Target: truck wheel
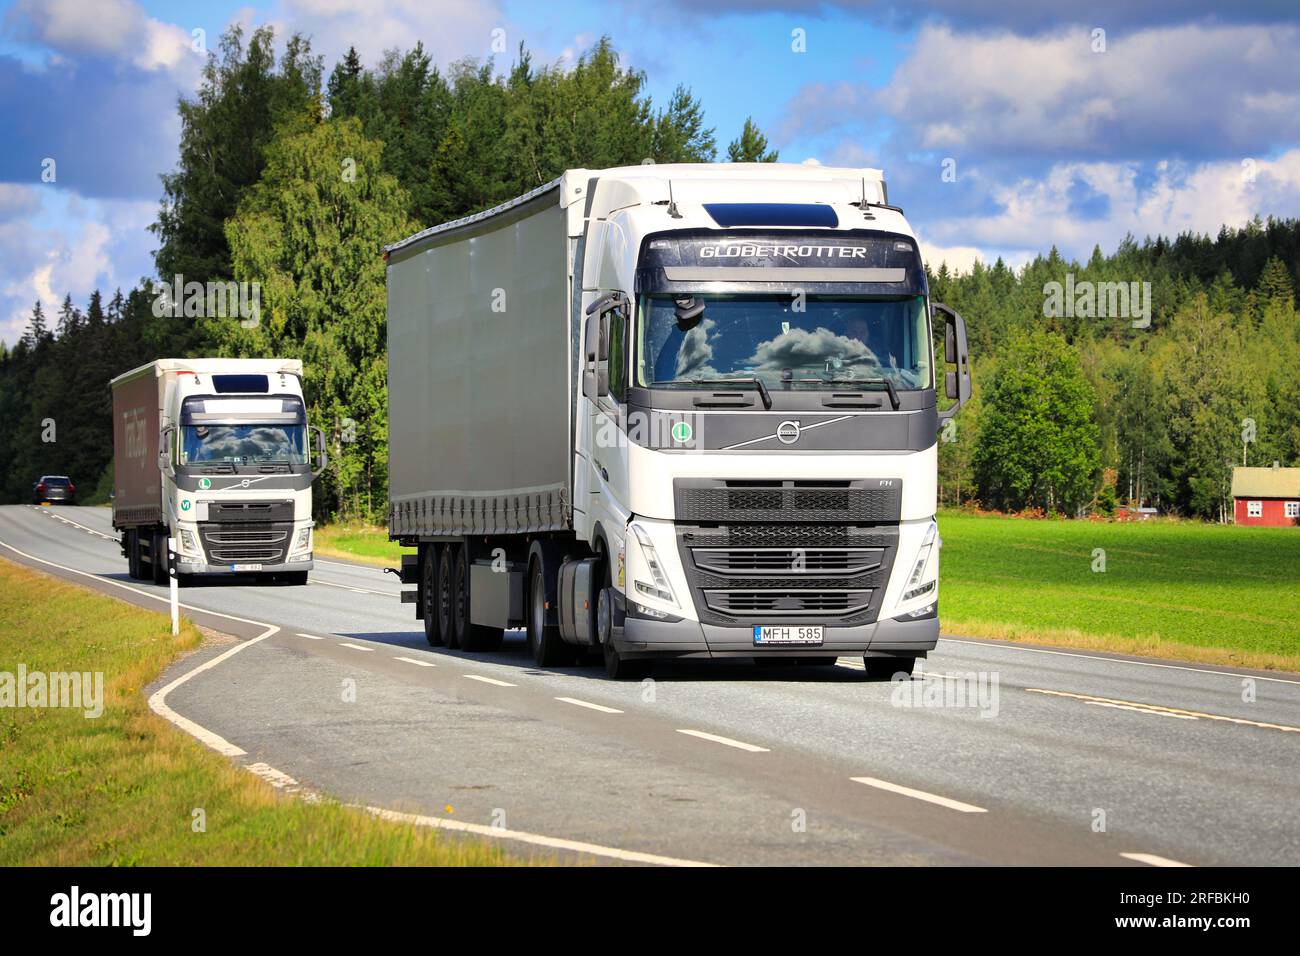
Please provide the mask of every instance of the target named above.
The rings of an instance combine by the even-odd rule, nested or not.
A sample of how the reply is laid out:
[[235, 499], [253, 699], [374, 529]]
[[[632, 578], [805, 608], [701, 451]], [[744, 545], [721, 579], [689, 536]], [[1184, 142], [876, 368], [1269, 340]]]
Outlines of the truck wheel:
[[435, 647], [443, 645], [443, 632], [441, 628], [441, 603], [439, 599], [438, 578], [438, 549], [433, 545], [426, 545], [421, 563], [421, 580], [420, 584], [424, 615], [423, 619], [426, 638], [429, 645]]
[[308, 582], [309, 571], [297, 571], [295, 572], [286, 572], [282, 573], [282, 580], [287, 584], [291, 586], [306, 586]]
[[900, 673], [910, 676], [913, 671], [916, 659], [913, 655], [902, 657], [864, 657], [864, 668], [868, 678], [880, 680], [891, 680], [895, 674]]
[[154, 585], [165, 586], [169, 584], [169, 580], [167, 556], [167, 537], [165, 532], [155, 532], [151, 539], [150, 561], [153, 581]]
[[628, 660], [620, 655], [611, 637], [602, 644], [606, 673], [608, 677], [615, 680], [644, 678], [650, 671], [650, 662], [643, 660]]
[[438, 590], [438, 612], [439, 628], [447, 647], [451, 649], [458, 649], [460, 645], [455, 617], [455, 605], [456, 601], [454, 563], [459, 546], [449, 544], [442, 547], [438, 568], [437, 586]]
[[572, 662], [572, 651], [559, 634], [559, 626], [546, 624], [546, 584], [542, 560], [536, 560], [530, 565], [528, 597], [527, 640], [530, 651], [536, 664], [543, 667], [557, 666]]

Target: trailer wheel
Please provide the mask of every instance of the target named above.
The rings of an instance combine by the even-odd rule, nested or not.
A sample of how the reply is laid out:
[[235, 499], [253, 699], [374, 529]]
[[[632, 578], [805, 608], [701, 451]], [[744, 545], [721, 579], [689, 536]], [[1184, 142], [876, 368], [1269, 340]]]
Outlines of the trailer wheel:
[[451, 649], [458, 649], [460, 645], [455, 618], [455, 585], [454, 564], [456, 552], [460, 550], [459, 546], [449, 544], [442, 547], [438, 568], [437, 588], [438, 592], [438, 613], [439, 629], [447, 647]]
[[543, 562], [539, 557], [530, 564], [529, 575], [527, 627], [527, 640], [530, 651], [536, 664], [543, 667], [557, 666], [572, 662], [572, 649], [565, 643], [560, 635], [558, 626], [546, 623], [546, 596], [547, 590]]
[[429, 645], [435, 647], [443, 645], [443, 632], [441, 624], [442, 604], [439, 597], [438, 579], [439, 569], [438, 564], [439, 552], [437, 546], [430, 544], [424, 547], [421, 563], [421, 579], [420, 584], [424, 615], [423, 619], [426, 638]]
[[868, 678], [879, 680], [888, 680], [893, 678], [895, 674], [900, 673], [910, 676], [915, 666], [916, 656], [904, 656], [902, 657], [864, 657], [864, 669]]

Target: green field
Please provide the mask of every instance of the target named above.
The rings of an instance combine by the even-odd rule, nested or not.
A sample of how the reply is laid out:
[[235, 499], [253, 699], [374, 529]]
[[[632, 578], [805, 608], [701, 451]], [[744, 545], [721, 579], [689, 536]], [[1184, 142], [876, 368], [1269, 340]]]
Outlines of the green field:
[[[1223, 526], [1192, 522], [1153, 521], [1120, 523], [1097, 521], [1035, 520], [945, 512], [940, 515], [942, 546], [941, 615], [945, 634], [1007, 639], [1213, 663], [1300, 671], [1300, 529]], [[403, 550], [387, 540], [383, 528], [353, 526], [318, 529], [317, 550], [377, 564], [398, 565]], [[1105, 571], [1093, 571], [1095, 548], [1105, 551]]]
[[[1190, 522], [1153, 521], [1124, 523], [1019, 519], [945, 512], [938, 518], [943, 545], [940, 607], [944, 633], [1020, 640], [1247, 666], [1300, 670], [1300, 529], [1224, 526]], [[1095, 548], [1104, 551], [1105, 571], [1093, 571]]]
[[[148, 710], [144, 690], [178, 654], [197, 647], [202, 635], [187, 623], [178, 639], [171, 636], [168, 618], [0, 560], [0, 674], [17, 675], [19, 663], [32, 672], [103, 672], [103, 714], [89, 719], [83, 709], [0, 706], [0, 865], [210, 865], [495, 864], [507, 861], [496, 847], [478, 840], [444, 837], [431, 830], [385, 822], [328, 800], [313, 804], [277, 794], [269, 785], [207, 749]], [[202, 810], [204, 829], [196, 833], [195, 810]]]

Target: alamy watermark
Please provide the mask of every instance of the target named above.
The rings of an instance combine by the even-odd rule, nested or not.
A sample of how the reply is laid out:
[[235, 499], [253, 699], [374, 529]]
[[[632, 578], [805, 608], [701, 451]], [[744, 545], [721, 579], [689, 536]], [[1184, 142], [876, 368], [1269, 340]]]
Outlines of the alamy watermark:
[[996, 718], [1000, 709], [1000, 674], [981, 671], [949, 674], [918, 673], [915, 677], [901, 671], [894, 675], [890, 701], [893, 706], [902, 708], [977, 709], [981, 718]]
[[152, 282], [152, 290], [155, 296], [152, 309], [155, 317], [222, 318], [239, 317], [243, 328], [256, 328], [260, 323], [260, 282], [185, 281], [183, 274], [176, 274], [171, 283]]
[[1129, 318], [1134, 329], [1145, 329], [1151, 325], [1151, 282], [1093, 282], [1087, 279], [1076, 283], [1073, 273], [1067, 273], [1064, 284], [1054, 281], [1047, 282], [1043, 287], [1044, 300], [1043, 315], [1050, 318]]
[[17, 673], [0, 670], [0, 708], [61, 708], [82, 709], [86, 718], [94, 719], [103, 715], [104, 705], [103, 689], [104, 679], [103, 672], [56, 672], [28, 671], [25, 665], [19, 663]]

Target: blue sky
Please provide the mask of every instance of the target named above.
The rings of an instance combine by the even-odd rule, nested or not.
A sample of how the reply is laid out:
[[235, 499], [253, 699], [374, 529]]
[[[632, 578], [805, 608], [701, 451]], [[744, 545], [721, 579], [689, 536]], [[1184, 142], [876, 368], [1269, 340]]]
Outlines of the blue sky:
[[[152, 272], [152, 223], [160, 194], [158, 175], [174, 166], [179, 129], [174, 102], [195, 89], [202, 57], [190, 48], [199, 29], [210, 47], [233, 21], [307, 32], [329, 65], [352, 43], [372, 65], [385, 49], [423, 41], [438, 63], [489, 55], [493, 29], [505, 30], [508, 61], [521, 40], [540, 62], [570, 63], [606, 33], [629, 65], [646, 72], [651, 96], [661, 105], [680, 82], [700, 97], [722, 148], [752, 114], [785, 160], [884, 167], [893, 200], [905, 206], [929, 256], [962, 268], [1001, 255], [1016, 265], [1055, 244], [1066, 254], [1086, 258], [1095, 243], [1111, 250], [1123, 237], [1240, 225], [1254, 215], [1300, 216], [1300, 15], [1291, 1], [1216, 3], [1047, 0], [662, 0], [652, 5], [610, 0], [553, 0], [545, 4], [500, 0], [281, 0], [249, 4], [214, 0], [7, 0], [0, 13], [0, 340], [15, 342], [37, 297], [52, 312], [68, 291], [81, 304], [93, 288], [128, 287]], [[41, 179], [53, 159], [53, 182]]]

